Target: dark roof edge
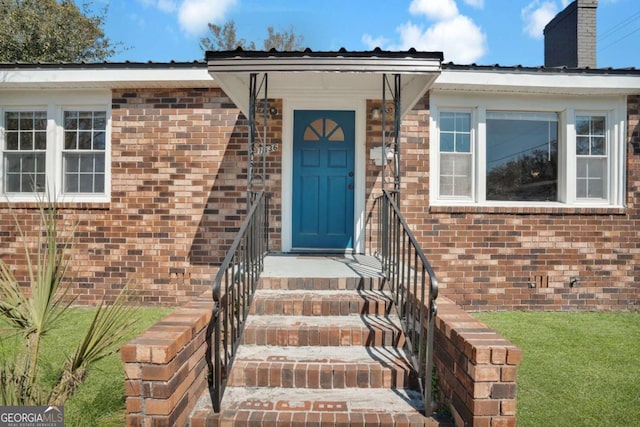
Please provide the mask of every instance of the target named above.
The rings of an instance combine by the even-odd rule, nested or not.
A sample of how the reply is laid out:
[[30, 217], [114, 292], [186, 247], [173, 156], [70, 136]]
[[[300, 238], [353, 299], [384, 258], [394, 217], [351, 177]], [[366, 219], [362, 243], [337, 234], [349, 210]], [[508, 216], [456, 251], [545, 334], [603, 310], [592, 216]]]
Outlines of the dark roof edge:
[[55, 63], [43, 62], [33, 62], [35, 63], [19, 62], [10, 63], [4, 62], [0, 62], [0, 69], [183, 69], [206, 68], [206, 62], [202, 60], [197, 61], [185, 62], [172, 61], [168, 62], [155, 62], [151, 61], [145, 62], [133, 62], [129, 61], [119, 62], [112, 62], [108, 61], [100, 62], [80, 62], [76, 63], [64, 62]]
[[618, 75], [629, 75], [640, 76], [640, 70], [634, 67], [624, 68], [582, 68], [531, 66], [524, 66], [520, 65], [510, 66], [503, 66], [498, 64], [490, 65], [479, 65], [475, 64], [465, 65], [450, 63], [442, 63], [442, 70], [465, 71], [486, 71], [509, 72], [538, 73], [574, 74], [591, 75], [607, 75], [611, 74]]
[[227, 59], [237, 58], [250, 59], [283, 58], [302, 58], [306, 57], [323, 58], [370, 58], [393, 59], [401, 58], [432, 59], [442, 61], [444, 58], [443, 52], [419, 51], [415, 49], [410, 49], [406, 51], [386, 51], [379, 48], [369, 51], [349, 51], [343, 48], [337, 51], [314, 51], [308, 48], [302, 51], [278, 51], [274, 49], [267, 51], [256, 51], [244, 50], [239, 48], [234, 50], [218, 51], [207, 51], [205, 55], [206, 60]]

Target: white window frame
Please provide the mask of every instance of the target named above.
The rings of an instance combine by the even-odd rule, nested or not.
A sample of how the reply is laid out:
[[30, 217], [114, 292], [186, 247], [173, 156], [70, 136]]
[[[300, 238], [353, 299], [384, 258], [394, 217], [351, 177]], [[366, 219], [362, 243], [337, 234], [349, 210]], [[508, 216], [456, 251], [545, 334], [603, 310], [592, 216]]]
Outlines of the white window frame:
[[[430, 205], [435, 206], [542, 207], [564, 208], [587, 207], [603, 207], [620, 208], [625, 206], [626, 156], [626, 96], [566, 96], [540, 95], [494, 95], [474, 93], [462, 94], [443, 91], [434, 91], [430, 97]], [[531, 112], [547, 112], [558, 113], [558, 200], [553, 202], [497, 201], [486, 200], [486, 112], [498, 111]], [[474, 158], [473, 197], [469, 199], [442, 197], [439, 193], [439, 160], [440, 156], [439, 123], [440, 112], [472, 111], [472, 139]], [[577, 169], [575, 120], [578, 115], [605, 116], [607, 144], [609, 150], [607, 184], [608, 199], [579, 199], [576, 195], [576, 173]]]
[[[455, 108], [443, 110], [443, 112], [460, 113], [465, 113], [470, 115], [470, 150], [469, 154], [471, 157], [471, 192], [470, 196], [442, 196], [443, 199], [450, 200], [466, 201], [467, 202], [474, 200], [476, 196], [476, 164], [475, 160], [477, 156], [475, 152], [477, 148], [475, 142], [477, 133], [475, 124], [477, 123], [476, 112], [471, 109], [458, 109]], [[440, 157], [442, 153], [440, 151], [440, 130], [438, 127], [438, 148], [437, 171], [438, 187], [437, 191], [439, 196], [440, 190], [439, 180], [441, 176], [440, 165]]]
[[[36, 202], [48, 199], [58, 202], [82, 203], [91, 202], [100, 203], [109, 202], [111, 197], [111, 98], [111, 92], [107, 90], [101, 91], [23, 91], [19, 92], [9, 91], [0, 93], [0, 146], [4, 154], [5, 141], [4, 122], [6, 111], [47, 111], [46, 185], [46, 190], [42, 193], [6, 193], [4, 183], [4, 161], [0, 162], [0, 197], [2, 201], [17, 202]], [[64, 194], [63, 189], [63, 178], [64, 118], [64, 111], [105, 111], [107, 120], [105, 140], [105, 185], [103, 193], [72, 193]]]

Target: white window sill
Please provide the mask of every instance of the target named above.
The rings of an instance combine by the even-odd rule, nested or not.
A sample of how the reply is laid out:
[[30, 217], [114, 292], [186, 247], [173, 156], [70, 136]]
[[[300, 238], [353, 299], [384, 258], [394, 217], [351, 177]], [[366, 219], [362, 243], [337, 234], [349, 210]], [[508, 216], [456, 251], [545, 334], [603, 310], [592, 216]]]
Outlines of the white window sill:
[[626, 209], [624, 206], [612, 205], [605, 203], [584, 203], [566, 204], [557, 202], [541, 203], [517, 203], [511, 202], [481, 203], [464, 203], [456, 201], [437, 201], [430, 203], [429, 211], [435, 213], [475, 213], [518, 214], [587, 214], [600, 215], [604, 214], [617, 215], [626, 214]]

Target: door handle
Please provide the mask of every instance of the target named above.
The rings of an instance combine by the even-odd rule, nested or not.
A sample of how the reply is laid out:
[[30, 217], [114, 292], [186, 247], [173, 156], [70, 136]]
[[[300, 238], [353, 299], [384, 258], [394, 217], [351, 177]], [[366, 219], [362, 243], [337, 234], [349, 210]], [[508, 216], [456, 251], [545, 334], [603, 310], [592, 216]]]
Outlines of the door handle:
[[349, 177], [353, 177], [354, 176], [354, 172], [352, 171], [348, 173]]

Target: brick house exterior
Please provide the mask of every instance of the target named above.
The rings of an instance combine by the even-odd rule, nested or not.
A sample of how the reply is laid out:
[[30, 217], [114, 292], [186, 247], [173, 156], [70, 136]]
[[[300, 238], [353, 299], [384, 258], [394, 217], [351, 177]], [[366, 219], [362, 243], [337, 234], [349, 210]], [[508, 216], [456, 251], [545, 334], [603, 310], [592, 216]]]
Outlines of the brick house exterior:
[[[640, 73], [634, 70], [566, 70], [444, 66], [434, 83], [419, 97], [403, 117], [401, 130], [402, 210], [439, 276], [441, 293], [468, 309], [542, 309], [547, 310], [636, 309], [640, 303], [640, 237], [637, 232], [640, 213], [636, 200], [640, 187], [640, 114]], [[188, 64], [107, 64], [67, 66], [2, 66], [0, 84], [0, 127], [4, 132], [3, 147], [7, 156], [8, 113], [15, 111], [48, 111], [48, 135], [55, 141], [62, 110], [99, 110], [108, 113], [107, 190], [103, 198], [63, 197], [57, 199], [65, 224], [77, 224], [71, 276], [73, 280], [72, 292], [82, 304], [94, 304], [103, 294], [112, 295], [132, 279], [143, 301], [152, 304], [178, 304], [207, 290], [246, 212], [247, 116], [207, 73], [206, 63]], [[463, 202], [436, 195], [439, 115], [444, 111], [488, 111], [495, 106], [529, 111], [550, 110], [561, 112], [560, 128], [569, 126], [575, 111], [605, 111], [608, 122], [610, 176], [620, 180], [609, 184], [608, 199], [595, 203], [566, 202], [566, 194], [555, 203], [512, 203], [481, 200], [480, 191]], [[286, 185], [286, 153], [291, 125], [286, 123], [289, 100], [274, 96], [269, 102], [274, 108], [268, 120], [266, 144], [279, 147], [268, 154], [266, 190], [271, 194], [270, 251], [291, 251], [286, 242]], [[6, 193], [6, 199], [0, 203], [0, 255], [21, 280], [25, 280], [23, 241], [15, 227], [14, 214], [26, 232], [27, 246], [35, 247], [38, 216], [35, 200]], [[356, 112], [364, 124], [361, 153], [365, 222], [357, 252], [368, 252], [372, 235], [366, 231], [373, 211], [373, 199], [380, 192], [381, 169], [369, 155], [371, 149], [380, 146], [381, 120], [369, 113], [381, 100], [372, 96]], [[483, 119], [475, 119], [474, 132], [484, 129]], [[561, 140], [570, 139], [561, 128]]]

